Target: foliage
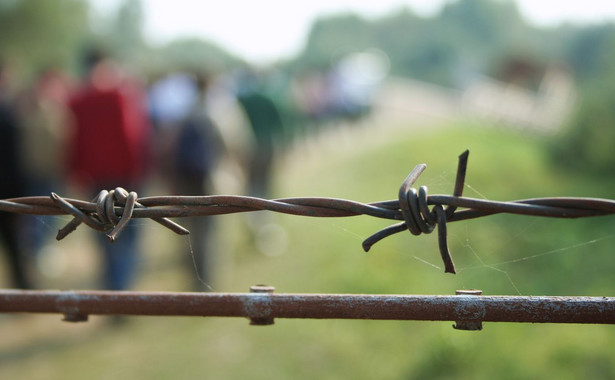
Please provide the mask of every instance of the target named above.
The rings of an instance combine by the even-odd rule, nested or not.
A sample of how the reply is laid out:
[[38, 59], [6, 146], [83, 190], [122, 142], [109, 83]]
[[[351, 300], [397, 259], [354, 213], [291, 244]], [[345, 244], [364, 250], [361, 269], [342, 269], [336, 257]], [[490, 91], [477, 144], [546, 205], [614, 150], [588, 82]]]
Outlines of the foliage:
[[390, 57], [393, 74], [410, 76], [435, 83], [453, 84], [460, 71], [484, 72], [495, 59], [511, 52], [523, 52], [528, 49], [533, 49], [531, 28], [524, 22], [514, 3], [485, 0], [461, 0], [446, 4], [437, 16], [427, 19], [418, 17], [408, 9], [401, 9], [382, 18], [370, 21], [351, 14], [330, 17], [316, 22], [310, 32], [305, 49], [297, 59], [297, 66], [308, 65], [316, 66], [325, 64], [345, 53], [370, 48], [379, 48]]
[[586, 30], [578, 35], [571, 49], [573, 53], [571, 60], [580, 78], [585, 79], [581, 88], [580, 103], [574, 116], [569, 123], [567, 131], [560, 140], [558, 148], [555, 152], [555, 158], [565, 165], [569, 167], [602, 174], [612, 175], [615, 164], [615, 152], [613, 148], [615, 144], [615, 25], [604, 25]]
[[19, 69], [18, 75], [25, 77], [47, 66], [74, 67], [74, 56], [81, 46], [88, 33], [87, 5], [82, 1], [76, 0], [59, 0], [55, 1], [33, 0], [15, 0], [0, 3], [0, 24], [2, 28], [0, 35], [0, 59], [6, 60]]
[[527, 57], [540, 63], [558, 60], [568, 63], [580, 81], [584, 82], [593, 76], [608, 54], [605, 50], [614, 25], [578, 26], [566, 24], [548, 28], [538, 28], [528, 24], [513, 1], [475, 0], [459, 0], [446, 3], [439, 13], [429, 18], [419, 17], [407, 8], [401, 8], [381, 18], [365, 19], [353, 14], [335, 15], [319, 19], [312, 27], [304, 49], [291, 64], [291, 67], [312, 68], [322, 68], [346, 53], [372, 48], [379, 48], [390, 57], [392, 73], [440, 84], [455, 85], [465, 76], [478, 73], [491, 74], [498, 69], [498, 64], [514, 56]]
[[[303, 50], [292, 60], [284, 64], [289, 70], [324, 69], [346, 54], [372, 48], [378, 48], [389, 56], [392, 73], [441, 84], [456, 85], [469, 75], [493, 72], [502, 61], [515, 56], [530, 57], [541, 62], [560, 59], [570, 64], [580, 80], [585, 82], [595, 75], [608, 55], [606, 49], [614, 26], [602, 25], [585, 27], [568, 25], [551, 28], [535, 28], [525, 21], [513, 1], [477, 0], [458, 0], [446, 3], [438, 14], [430, 18], [419, 17], [408, 8], [400, 8], [380, 18], [366, 18], [350, 13], [345, 13], [323, 17], [315, 21], [310, 30]], [[123, 0], [115, 13], [107, 20], [95, 20], [86, 0], [60, 0], [53, 2], [38, 0], [13, 0], [0, 3], [0, 22], [4, 28], [0, 38], [0, 57], [13, 60], [26, 76], [44, 66], [52, 64], [74, 70], [77, 58], [85, 45], [93, 42], [104, 45], [125, 63], [146, 74], [176, 68], [193, 69], [204, 67], [215, 70], [236, 66], [243, 61], [210, 41], [194, 37], [186, 37], [163, 46], [151, 46], [143, 36], [143, 5], [141, 0]]]
[[147, 62], [143, 62], [143, 69], [150, 72], [158, 72], [166, 70], [181, 69], [198, 72], [203, 70], [216, 71], [221, 71], [241, 64], [242, 61], [214, 43], [198, 38], [182, 38], [171, 42], [163, 46], [150, 49]]
[[88, 45], [102, 46], [124, 63], [145, 74], [175, 68], [193, 69], [205, 67], [217, 69], [224, 68], [237, 64], [240, 60], [215, 44], [196, 38], [189, 38], [172, 42], [165, 46], [160, 47], [148, 46], [143, 35], [143, 12], [141, 0], [124, 0], [110, 19], [98, 20], [91, 15], [92, 10], [86, 0], [59, 0], [55, 1], [35, 0], [14, 0], [0, 2], [0, 24], [2, 28], [0, 35], [0, 61], [6, 61], [16, 68], [16, 75], [23, 79], [28, 79], [39, 70], [48, 66], [53, 66], [67, 69], [74, 74], [79, 74], [79, 58]]
[[605, 74], [605, 71], [612, 67], [614, 60], [613, 55], [615, 43], [615, 24], [608, 23], [600, 25], [577, 29], [575, 33], [570, 36], [565, 58], [565, 61], [569, 63], [580, 80], [585, 81], [595, 79]]
[[316, 20], [312, 26], [307, 39], [306, 48], [296, 60], [299, 67], [326, 68], [332, 63], [349, 53], [363, 50], [374, 46], [376, 42], [373, 38], [371, 26], [369, 22], [356, 14], [349, 13], [327, 17]]
[[111, 24], [111, 28], [108, 32], [108, 38], [114, 47], [115, 52], [119, 58], [125, 61], [129, 61], [134, 60], [138, 53], [143, 51], [145, 44], [143, 33], [143, 10], [140, 0], [126, 0], [120, 6], [114, 19]]

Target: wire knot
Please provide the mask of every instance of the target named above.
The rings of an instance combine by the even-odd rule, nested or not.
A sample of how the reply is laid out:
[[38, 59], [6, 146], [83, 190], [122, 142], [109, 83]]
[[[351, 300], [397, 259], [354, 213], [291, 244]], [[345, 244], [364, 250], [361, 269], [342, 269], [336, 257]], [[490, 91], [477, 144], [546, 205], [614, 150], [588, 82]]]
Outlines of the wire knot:
[[[91, 201], [96, 204], [95, 212], [84, 212], [66, 200], [55, 193], [51, 193], [51, 197], [58, 206], [68, 213], [75, 217], [57, 233], [56, 239], [61, 240], [83, 223], [98, 231], [105, 232], [108, 239], [112, 242], [116, 240], [131, 218], [138, 197], [136, 192], [129, 192], [119, 186], [116, 189], [111, 191], [103, 190]], [[118, 215], [115, 211], [116, 207], [121, 208], [122, 212]]]
[[434, 231], [437, 224], [438, 228], [440, 253], [445, 266], [445, 273], [456, 273], [454, 264], [448, 248], [446, 236], [446, 230], [447, 214], [441, 204], [435, 204], [430, 211], [429, 208], [427, 190], [427, 186], [421, 186], [418, 192], [412, 185], [425, 168], [425, 165], [418, 165], [410, 174], [402, 184], [399, 191], [399, 203], [405, 226], [410, 233], [417, 236], [423, 233], [428, 234]]
[[[398, 193], [399, 208], [404, 222], [383, 229], [370, 237], [363, 242], [363, 249], [368, 252], [372, 245], [386, 237], [398, 232], [407, 230], [414, 235], [429, 234], [438, 226], [438, 239], [440, 252], [444, 265], [446, 273], [456, 274], [454, 263], [448, 248], [446, 222], [454, 214], [456, 207], [448, 205], [445, 210], [441, 204], [429, 201], [427, 186], [421, 186], [418, 191], [412, 186], [426, 168], [426, 164], [420, 164], [415, 167], [402, 183]], [[462, 195], [465, 179], [469, 151], [466, 151], [459, 156], [459, 161], [454, 192], [453, 196], [459, 197]], [[430, 204], [433, 204], [432, 210], [428, 209]]]
[[411, 186], [425, 168], [425, 165], [419, 165], [413, 170], [400, 187], [398, 197], [400, 210], [405, 222], [406, 228], [414, 235], [419, 235], [423, 233], [428, 234], [434, 231], [437, 220], [435, 206], [433, 211], [428, 210], [427, 193], [427, 186], [421, 186], [419, 192]]
[[[75, 217], [60, 230], [59, 229], [56, 239], [61, 240], [76, 229], [82, 223], [83, 223], [94, 229], [105, 233], [110, 242], [114, 242], [124, 229], [132, 217], [135, 208], [143, 208], [145, 207], [137, 202], [138, 197], [136, 192], [132, 191], [130, 192], [120, 187], [110, 191], [102, 190], [91, 202], [96, 205], [94, 211], [85, 211], [77, 207], [62, 197], [55, 193], [51, 193], [51, 198], [57, 206], [69, 214]], [[189, 231], [166, 218], [152, 218], [156, 221], [177, 233], [182, 234], [188, 234]]]

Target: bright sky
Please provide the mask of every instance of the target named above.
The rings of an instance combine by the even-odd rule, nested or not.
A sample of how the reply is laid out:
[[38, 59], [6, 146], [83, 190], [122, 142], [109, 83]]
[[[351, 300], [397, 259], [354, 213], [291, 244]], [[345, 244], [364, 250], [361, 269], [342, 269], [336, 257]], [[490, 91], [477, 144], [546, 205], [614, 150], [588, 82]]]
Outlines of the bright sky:
[[[377, 17], [403, 6], [407, 6], [420, 15], [429, 16], [437, 12], [446, 0], [303, 0], [299, 1], [269, 0], [221, 0], [214, 2], [199, 0], [142, 0], [145, 14], [145, 32], [149, 42], [162, 43], [181, 36], [198, 36], [213, 41], [233, 53], [257, 62], [266, 62], [278, 58], [291, 56], [301, 49], [312, 22], [320, 15], [350, 10], [368, 17]], [[538, 25], [553, 25], [566, 21], [578, 23], [592, 23], [615, 19], [615, 4], [608, 0], [563, 1], [559, 0], [517, 0], [522, 13], [531, 22]], [[116, 9], [122, 0], [90, 0], [101, 13], [106, 14]]]

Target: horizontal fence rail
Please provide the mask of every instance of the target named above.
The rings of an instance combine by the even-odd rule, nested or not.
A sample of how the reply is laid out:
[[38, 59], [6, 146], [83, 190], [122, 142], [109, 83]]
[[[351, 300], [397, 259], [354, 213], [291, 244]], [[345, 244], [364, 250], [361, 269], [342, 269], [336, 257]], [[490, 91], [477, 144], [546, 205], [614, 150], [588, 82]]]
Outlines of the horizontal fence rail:
[[272, 325], [275, 318], [343, 319], [448, 321], [457, 321], [456, 328], [467, 330], [480, 330], [483, 322], [575, 323], [586, 324], [615, 324], [615, 298], [601, 297], [485, 296], [479, 291], [458, 291], [457, 295], [372, 295], [350, 294], [276, 294], [273, 287], [263, 286], [254, 286], [249, 293], [195, 293], [83, 291], [40, 291], [0, 290], [0, 313], [63, 313], [67, 322], [87, 321], [89, 315], [177, 316], [228, 317], [248, 317], [253, 325]]
[[615, 201], [609, 199], [569, 197], [535, 198], [505, 202], [463, 197], [463, 192], [469, 151], [465, 151], [459, 158], [454, 191], [452, 195], [427, 195], [427, 186], [421, 186], [418, 191], [412, 187], [425, 168], [425, 164], [417, 165], [403, 182], [398, 192], [398, 199], [372, 203], [362, 203], [348, 200], [327, 198], [286, 198], [269, 200], [252, 197], [228, 195], [194, 196], [162, 196], [138, 198], [136, 192], [129, 192], [119, 187], [111, 191], [103, 190], [90, 202], [65, 198], [53, 193], [49, 196], [27, 197], [0, 200], [0, 211], [40, 215], [73, 215], [73, 219], [58, 232], [57, 239], [61, 240], [83, 223], [96, 230], [104, 232], [111, 241], [116, 240], [131, 218], [150, 218], [179, 234], [188, 234], [189, 231], [169, 219], [174, 217], [207, 216], [265, 210], [296, 215], [315, 217], [345, 217], [361, 215], [400, 221], [368, 237], [362, 245], [366, 252], [377, 242], [398, 232], [408, 231], [414, 235], [433, 232], [437, 228], [440, 253], [446, 273], [455, 273], [455, 267], [447, 244], [447, 223], [476, 218], [499, 213], [508, 213], [535, 216], [566, 218], [590, 217], [615, 214]]

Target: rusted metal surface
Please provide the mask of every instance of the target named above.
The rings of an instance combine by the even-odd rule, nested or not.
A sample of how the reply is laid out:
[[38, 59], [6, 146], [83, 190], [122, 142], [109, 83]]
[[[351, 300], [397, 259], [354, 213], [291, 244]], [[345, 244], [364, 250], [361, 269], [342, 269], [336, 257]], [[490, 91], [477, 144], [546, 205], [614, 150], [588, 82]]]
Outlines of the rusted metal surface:
[[[461, 320], [456, 321], [456, 324], [453, 325], [454, 328], [458, 330], [474, 331], [478, 331], [482, 330], [482, 319], [478, 318], [474, 319], [470, 317], [469, 318]], [[457, 290], [455, 295], [468, 296], [478, 296], [482, 295], [482, 290]]]
[[400, 221], [396, 224], [385, 228], [369, 237], [362, 244], [366, 252], [376, 243], [387, 236], [406, 230], [415, 235], [432, 232], [437, 228], [440, 253], [447, 273], [455, 273], [455, 267], [448, 248], [446, 228], [447, 223], [476, 218], [499, 213], [509, 213], [534, 216], [570, 218], [601, 216], [615, 213], [615, 201], [608, 199], [564, 197], [526, 199], [506, 202], [462, 197], [469, 151], [460, 154], [454, 190], [452, 195], [428, 195], [427, 186], [421, 186], [418, 191], [412, 187], [425, 168], [425, 164], [417, 165], [402, 184], [398, 192], [398, 199], [372, 203], [364, 203], [334, 198], [286, 198], [269, 200], [251, 197], [224, 195], [202, 196], [165, 196], [138, 198], [136, 193], [119, 188], [109, 191], [104, 190], [91, 202], [65, 198], [53, 193], [50, 197], [28, 197], [0, 200], [0, 211], [28, 214], [47, 215], [69, 214], [74, 217], [57, 235], [58, 240], [64, 238], [82, 223], [105, 233], [111, 241], [116, 239], [131, 218], [150, 218], [179, 234], [188, 234], [187, 230], [167, 218], [194, 216], [209, 216], [262, 210], [313, 217], [345, 217], [361, 215]]
[[261, 325], [272, 324], [275, 318], [346, 319], [447, 321], [456, 321], [457, 326], [470, 323], [493, 322], [570, 323], [615, 324], [615, 298], [600, 297], [488, 296], [476, 294], [442, 295], [377, 295], [343, 294], [273, 294], [273, 288], [262, 289], [248, 293], [186, 293], [83, 291], [38, 291], [0, 290], [0, 313], [64, 313], [66, 321], [84, 321], [90, 315], [177, 316], [240, 317], [249, 318], [253, 324]]
[[[274, 324], [274, 320], [273, 316], [269, 315], [268, 314], [265, 309], [265, 312], [254, 312], [255, 315], [249, 316], [251, 325], [263, 326], [270, 325]], [[257, 285], [250, 287], [250, 292], [259, 294], [264, 295], [268, 295], [273, 294], [275, 288], [270, 286], [264, 285]]]

